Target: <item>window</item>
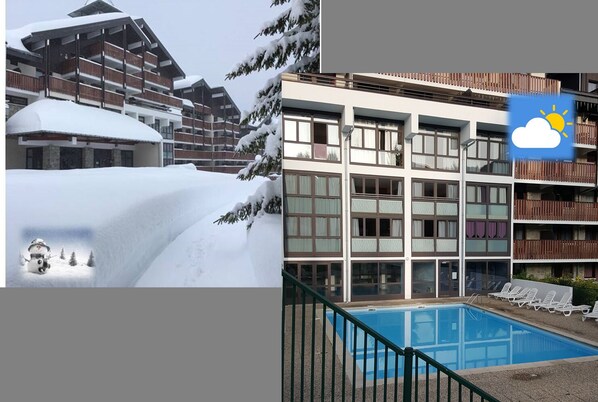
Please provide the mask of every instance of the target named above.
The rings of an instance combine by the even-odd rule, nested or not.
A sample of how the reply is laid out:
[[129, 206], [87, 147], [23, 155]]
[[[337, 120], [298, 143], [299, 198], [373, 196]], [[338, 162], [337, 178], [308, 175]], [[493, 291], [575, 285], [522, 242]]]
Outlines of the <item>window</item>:
[[403, 136], [402, 127], [398, 123], [390, 122], [368, 121], [356, 119], [355, 123], [355, 127], [351, 135], [351, 163], [375, 164], [387, 166], [394, 166], [403, 167]]
[[174, 150], [174, 144], [170, 143], [163, 143], [163, 166], [166, 166], [174, 164], [174, 160], [173, 156]]
[[510, 202], [509, 187], [492, 185], [469, 183], [466, 188], [466, 225], [465, 229], [466, 239], [466, 255], [506, 255], [509, 251], [509, 206]]
[[316, 252], [320, 255], [341, 255], [341, 204], [340, 197], [341, 191], [340, 176], [324, 176], [319, 174], [315, 176], [307, 174], [285, 172], [284, 178], [285, 204], [284, 208], [285, 214], [285, 249], [288, 255], [312, 255]]
[[444, 129], [424, 126], [420, 126], [420, 132], [412, 140], [412, 168], [417, 169], [426, 169], [452, 171], [459, 171], [459, 130], [454, 128], [450, 128]]
[[[342, 262], [302, 262], [300, 263], [285, 263], [285, 270], [302, 282], [314, 289], [317, 292], [333, 301], [337, 301], [342, 300], [343, 294]], [[284, 296], [289, 297], [289, 295]]]
[[43, 169], [43, 147], [36, 147], [34, 148], [26, 148], [26, 169]]
[[327, 161], [340, 162], [340, 134], [338, 120], [328, 119], [313, 117], [289, 115], [284, 115], [283, 133], [284, 141], [284, 157], [293, 158], [321, 160]]
[[505, 134], [478, 132], [476, 142], [467, 149], [467, 173], [477, 173], [503, 175], [511, 175], [511, 164], [508, 153], [508, 146]]
[[499, 292], [503, 286], [509, 279], [509, 263], [506, 261], [467, 261], [465, 272], [465, 287], [466, 295], [471, 295], [472, 293], [485, 294], [492, 292]]
[[351, 183], [352, 187], [351, 208], [352, 255], [367, 255], [384, 253], [391, 255], [403, 255], [403, 203], [402, 199], [403, 193], [403, 183], [401, 179], [365, 176], [351, 176]]
[[174, 128], [173, 127], [173, 123], [171, 122], [168, 126], [162, 127], [160, 130], [161, 134], [164, 139], [173, 139]]
[[435, 297], [436, 293], [436, 273], [435, 262], [431, 261], [412, 261], [412, 298], [422, 298]]
[[445, 198], [454, 200], [458, 200], [458, 184], [455, 182], [442, 182], [420, 181], [412, 181], [412, 198]]
[[121, 153], [121, 160], [122, 166], [127, 167], [134, 167], [133, 151], [129, 150], [122, 150]]
[[357, 262], [352, 264], [352, 300], [370, 300], [378, 298], [404, 298], [403, 277], [404, 264], [400, 262]]
[[82, 148], [78, 148], [60, 147], [60, 169], [74, 169], [83, 167], [82, 162], [83, 158], [82, 157]]

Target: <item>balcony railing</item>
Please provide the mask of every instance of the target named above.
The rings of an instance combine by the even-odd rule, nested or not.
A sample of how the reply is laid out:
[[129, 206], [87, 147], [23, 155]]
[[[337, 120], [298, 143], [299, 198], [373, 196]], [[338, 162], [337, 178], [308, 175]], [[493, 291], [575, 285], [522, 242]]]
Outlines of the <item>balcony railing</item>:
[[520, 73], [384, 73], [387, 75], [404, 78], [440, 84], [451, 85], [484, 90], [506, 93], [526, 93], [549, 94], [555, 94], [559, 92], [559, 81]]
[[598, 204], [591, 202], [586, 203], [582, 202], [558, 201], [546, 200], [535, 200], [515, 199], [514, 219], [527, 220], [545, 220], [568, 221], [594, 221], [598, 222]]
[[40, 80], [40, 78], [30, 76], [10, 70], [6, 70], [6, 88], [13, 88], [33, 92], [38, 92], [42, 90], [43, 84]]
[[239, 132], [239, 125], [234, 123], [226, 122], [216, 122], [214, 123], [213, 124], [213, 130], [225, 130], [230, 131]]
[[597, 132], [598, 132], [596, 124], [576, 123], [575, 128], [575, 142], [579, 144], [594, 145], [598, 145], [597, 136]]
[[202, 104], [195, 103], [194, 105], [195, 109], [196, 112], [200, 114], [211, 114], [212, 112], [210, 107]]
[[154, 54], [150, 52], [146, 51], [145, 54], [145, 62], [151, 65], [156, 66], [158, 65], [158, 57]]
[[[105, 56], [118, 60], [123, 60], [123, 55], [126, 54], [127, 65], [128, 64], [134, 66], [140, 69], [143, 64], [142, 57], [131, 52], [127, 50], [126, 53], [123, 48], [115, 45], [105, 41], [104, 46], [104, 52]], [[101, 42], [97, 42], [90, 46], [89, 47], [87, 53], [91, 57], [101, 55], [102, 50], [102, 46]]]
[[[172, 90], [172, 79], [160, 76], [155, 73], [147, 71], [143, 71], [143, 77], [145, 78], [146, 82], [153, 83], [156, 85], [164, 87], [170, 89], [168, 90]], [[141, 77], [141, 72], [135, 74], [136, 76]]]
[[183, 109], [182, 108], [182, 103], [183, 105], [182, 99], [177, 98], [152, 91], [146, 89], [144, 92], [138, 95], [141, 98], [171, 106]]
[[515, 166], [515, 179], [565, 182], [584, 183], [592, 184], [596, 183], [596, 164], [592, 163], [577, 163], [567, 162], [545, 161], [516, 161]]
[[211, 123], [196, 119], [191, 118], [189, 117], [183, 116], [182, 119], [183, 126], [188, 127], [195, 127], [195, 129], [197, 129], [212, 130]]
[[312, 84], [374, 93], [447, 103], [476, 107], [500, 110], [507, 110], [506, 98], [502, 96], [497, 96], [485, 94], [473, 94], [473, 96], [469, 96], [465, 94], [452, 94], [429, 88], [407, 88], [402, 83], [398, 83], [391, 80], [379, 80], [374, 82], [370, 79], [349, 79], [341, 77], [332, 77], [328, 75], [303, 73], [297, 74], [284, 73], [280, 75], [284, 81], [288, 81], [303, 82]]
[[49, 89], [50, 93], [56, 92], [72, 96], [76, 96], [76, 83], [72, 81], [67, 80], [52, 76], [49, 76]]
[[126, 78], [127, 82], [127, 87], [135, 88], [136, 89], [140, 91], [141, 91], [143, 87], [142, 84], [142, 79], [139, 77], [129, 74], [128, 73]]
[[91, 86], [83, 84], [80, 84], [80, 97], [86, 99], [98, 102], [102, 102], [102, 90], [98, 88]]
[[111, 68], [110, 67], [106, 67], [104, 72], [105, 76], [104, 76], [106, 81], [109, 81], [114, 83], [119, 84], [122, 86], [122, 84], [124, 80], [124, 76], [122, 72]]
[[206, 159], [210, 160], [213, 159], [213, 152], [211, 151], [197, 151], [187, 150], [175, 149], [175, 158], [198, 159]]
[[124, 103], [124, 95], [114, 92], [109, 91], [105, 91], [105, 103], [117, 106], [123, 107]]
[[514, 259], [523, 260], [535, 260], [590, 259], [598, 259], [598, 240], [514, 240]]

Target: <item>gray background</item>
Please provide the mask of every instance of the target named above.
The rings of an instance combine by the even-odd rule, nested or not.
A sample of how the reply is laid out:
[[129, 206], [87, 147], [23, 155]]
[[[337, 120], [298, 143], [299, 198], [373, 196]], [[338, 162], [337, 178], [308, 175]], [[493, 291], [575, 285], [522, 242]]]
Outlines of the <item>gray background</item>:
[[353, 0], [322, 0], [321, 65], [323, 72], [425, 72], [436, 71], [483, 72], [593, 72], [598, 70], [598, 2], [594, 0], [443, 0], [392, 1], [386, 0], [357, 1]]
[[139, 401], [280, 401], [280, 289], [0, 289], [0, 400], [9, 402], [22, 401], [100, 402]]

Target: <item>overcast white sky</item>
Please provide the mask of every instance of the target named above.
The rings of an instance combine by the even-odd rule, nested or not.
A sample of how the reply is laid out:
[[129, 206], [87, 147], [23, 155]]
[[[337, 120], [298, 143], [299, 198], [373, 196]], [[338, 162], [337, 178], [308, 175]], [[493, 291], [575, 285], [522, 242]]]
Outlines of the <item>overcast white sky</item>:
[[[143, 17], [186, 74], [191, 75], [199, 74], [203, 76], [210, 86], [225, 86], [242, 112], [251, 109], [256, 92], [264, 85], [265, 81], [275, 75], [274, 71], [256, 73], [230, 81], [225, 81], [225, 74], [259, 46], [263, 46], [269, 42], [270, 38], [253, 39], [263, 24], [277, 16], [284, 8], [280, 7], [270, 8], [271, 0], [135, 0], [112, 0], [114, 6], [124, 12], [133, 16]], [[85, 0], [42, 1], [38, 0], [6, 0], [6, 29], [14, 29], [33, 22], [55, 19], [68, 18], [67, 14], [85, 4]]]

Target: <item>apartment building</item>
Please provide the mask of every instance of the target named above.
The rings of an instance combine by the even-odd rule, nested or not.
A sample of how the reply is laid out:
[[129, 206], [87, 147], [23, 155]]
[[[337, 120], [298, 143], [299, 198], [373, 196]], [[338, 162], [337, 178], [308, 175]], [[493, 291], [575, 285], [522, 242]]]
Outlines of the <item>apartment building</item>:
[[[543, 170], [546, 162], [511, 162], [508, 153], [508, 99], [510, 94], [540, 93], [557, 94], [562, 90], [560, 81], [542, 74], [393, 73], [389, 74], [284, 74], [282, 84], [285, 269], [329, 298], [340, 301], [457, 296], [488, 292], [500, 288], [516, 268], [548, 272], [560, 264], [546, 261], [541, 253], [523, 253], [523, 243], [531, 241], [537, 221], [521, 221], [520, 193], [548, 192], [556, 170]], [[587, 202], [580, 208], [596, 208], [596, 157], [596, 123], [589, 116], [584, 122], [578, 121], [577, 132], [589, 130], [595, 144], [576, 144], [579, 160], [564, 164], [561, 170], [574, 171], [583, 160], [583, 176], [587, 186], [563, 173], [561, 180], [584, 195], [575, 200]], [[590, 254], [574, 263], [592, 264], [598, 261], [598, 246], [594, 243], [583, 241]], [[598, 220], [594, 216], [584, 227], [590, 233]]]
[[[7, 168], [60, 169], [117, 166], [165, 166], [170, 164], [192, 162], [202, 169], [207, 165], [214, 171], [238, 171], [247, 160], [238, 158], [231, 149], [241, 136], [238, 109], [224, 88], [207, 88], [205, 102], [197, 102], [192, 93], [185, 90], [185, 73], [144, 19], [127, 15], [103, 0], [95, 0], [70, 13], [68, 18], [35, 23], [7, 32], [6, 53]], [[188, 145], [183, 137], [178, 144], [175, 134], [189, 128], [189, 116], [196, 116], [201, 123], [202, 135], [209, 139], [209, 153], [204, 160], [178, 157], [175, 150]], [[112, 112], [133, 118], [138, 124], [111, 118]], [[38, 124], [23, 129], [22, 122], [41, 119]], [[54, 102], [33, 106], [38, 101], [45, 99], [67, 102]], [[73, 109], [69, 103], [77, 103], [77, 113], [68, 115]], [[65, 124], [54, 124], [53, 118], [58, 115]], [[158, 137], [146, 130], [147, 125], [159, 133]], [[77, 119], [77, 115], [86, 115], [88, 120]], [[99, 124], [110, 119], [114, 124]], [[98, 109], [94, 112], [85, 108]]]

